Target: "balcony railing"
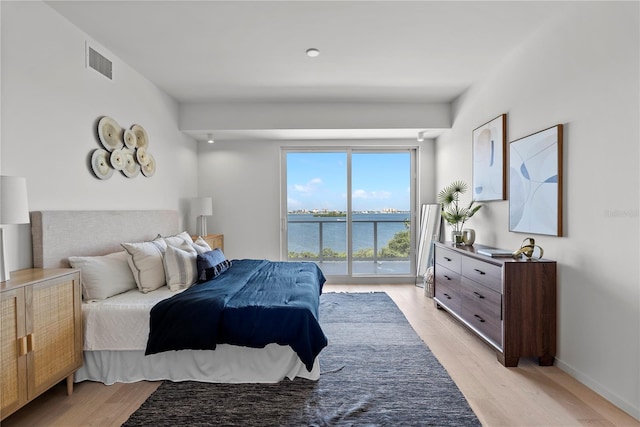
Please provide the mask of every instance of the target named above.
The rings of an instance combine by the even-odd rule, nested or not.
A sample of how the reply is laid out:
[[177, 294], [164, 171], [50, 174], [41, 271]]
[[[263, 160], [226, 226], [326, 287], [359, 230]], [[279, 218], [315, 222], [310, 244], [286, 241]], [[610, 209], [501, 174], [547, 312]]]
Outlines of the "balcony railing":
[[[409, 246], [407, 241], [406, 253], [397, 253], [390, 256], [390, 250], [383, 250], [399, 232], [407, 231], [405, 224], [407, 220], [352, 220], [352, 233], [354, 240], [357, 231], [359, 240], [370, 239], [372, 246], [364, 248], [354, 248], [353, 261], [370, 261], [374, 263], [381, 261], [409, 261]], [[316, 250], [306, 250], [301, 253], [290, 250], [288, 258], [292, 260], [307, 260], [320, 262], [333, 261], [346, 261], [346, 221], [298, 220], [288, 220], [289, 232], [292, 233], [292, 224], [309, 224], [309, 228], [314, 226], [316, 231], [308, 234], [315, 235], [316, 244], [314, 245]], [[326, 246], [326, 230], [329, 226], [334, 227], [339, 224], [344, 224], [339, 233], [342, 237], [339, 247]], [[385, 241], [380, 241], [380, 225], [387, 227]], [[399, 225], [393, 235], [389, 236], [389, 226], [393, 223]], [[372, 224], [369, 232], [359, 225]], [[365, 253], [371, 253], [371, 256], [361, 256]], [[307, 245], [311, 246], [311, 242], [307, 241]], [[330, 240], [336, 240], [334, 235]], [[312, 236], [309, 240], [314, 240]]]

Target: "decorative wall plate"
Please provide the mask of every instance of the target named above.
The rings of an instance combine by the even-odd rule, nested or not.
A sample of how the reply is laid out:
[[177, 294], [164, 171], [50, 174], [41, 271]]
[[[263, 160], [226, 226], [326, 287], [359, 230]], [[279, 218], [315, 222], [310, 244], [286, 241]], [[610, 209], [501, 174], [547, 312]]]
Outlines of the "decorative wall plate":
[[147, 153], [148, 163], [145, 165], [141, 165], [141, 170], [144, 176], [149, 177], [153, 176], [156, 170], [156, 164], [153, 155]]
[[110, 157], [110, 163], [114, 170], [121, 170], [125, 167], [126, 163], [125, 153], [123, 149], [117, 149], [113, 151], [112, 150]]
[[109, 158], [110, 154], [107, 150], [101, 149], [95, 149], [92, 155], [91, 162], [92, 169], [97, 178], [104, 180], [109, 179], [113, 175], [114, 169], [111, 168]]
[[149, 160], [149, 156], [145, 148], [139, 147], [138, 147], [136, 151], [136, 158], [138, 162], [141, 166], [144, 166], [148, 164]]
[[136, 161], [134, 150], [128, 149], [124, 149], [125, 165], [121, 172], [127, 177], [130, 178], [136, 177], [140, 173], [141, 169], [140, 165]]
[[124, 131], [124, 143], [126, 147], [132, 149], [136, 148], [137, 144], [137, 137], [133, 131], [128, 129]]
[[115, 120], [107, 116], [103, 116], [98, 123], [98, 135], [101, 143], [107, 151], [112, 151], [116, 149], [122, 148], [124, 144], [123, 139], [123, 130]]
[[142, 126], [136, 124], [131, 127], [131, 129], [134, 133], [136, 135], [137, 141], [137, 147], [140, 148], [147, 148], [148, 144], [149, 144], [148, 137], [148, 136], [145, 130]]

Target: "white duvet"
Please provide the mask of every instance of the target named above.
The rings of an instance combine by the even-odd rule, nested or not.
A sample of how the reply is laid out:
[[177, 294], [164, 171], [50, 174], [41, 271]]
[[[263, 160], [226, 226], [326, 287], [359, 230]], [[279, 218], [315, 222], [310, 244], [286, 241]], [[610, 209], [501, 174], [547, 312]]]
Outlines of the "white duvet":
[[149, 332], [149, 317], [151, 308], [157, 303], [182, 291], [172, 291], [165, 286], [145, 294], [136, 289], [96, 302], [83, 303], [82, 307], [85, 336], [84, 343], [84, 350], [94, 351], [99, 350], [145, 350]]

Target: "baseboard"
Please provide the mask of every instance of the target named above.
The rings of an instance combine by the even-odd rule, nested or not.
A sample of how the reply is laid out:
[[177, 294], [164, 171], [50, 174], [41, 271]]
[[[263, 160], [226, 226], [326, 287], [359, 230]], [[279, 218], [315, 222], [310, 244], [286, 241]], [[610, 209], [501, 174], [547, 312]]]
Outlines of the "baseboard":
[[586, 386], [606, 399], [614, 405], [631, 416], [640, 421], [640, 406], [635, 406], [607, 388], [587, 375], [576, 369], [572, 366], [564, 362], [556, 357], [556, 366]]

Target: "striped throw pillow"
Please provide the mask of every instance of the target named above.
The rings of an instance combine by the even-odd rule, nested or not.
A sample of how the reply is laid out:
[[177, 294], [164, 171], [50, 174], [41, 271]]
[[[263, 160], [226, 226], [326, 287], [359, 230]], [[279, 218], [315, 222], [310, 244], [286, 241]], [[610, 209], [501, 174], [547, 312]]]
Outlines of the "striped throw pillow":
[[167, 246], [166, 252], [163, 260], [165, 273], [167, 280], [167, 286], [173, 291], [175, 291], [188, 288], [197, 281], [197, 267], [196, 262], [197, 252], [191, 248], [187, 250], [172, 246]]

